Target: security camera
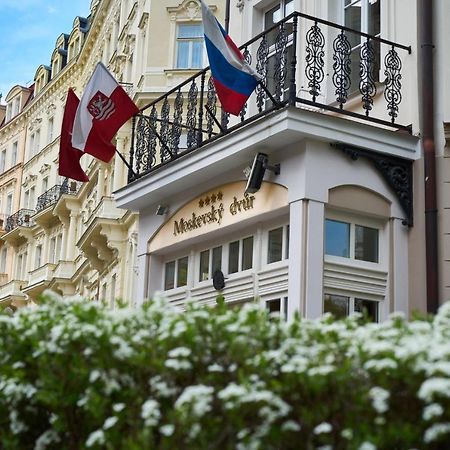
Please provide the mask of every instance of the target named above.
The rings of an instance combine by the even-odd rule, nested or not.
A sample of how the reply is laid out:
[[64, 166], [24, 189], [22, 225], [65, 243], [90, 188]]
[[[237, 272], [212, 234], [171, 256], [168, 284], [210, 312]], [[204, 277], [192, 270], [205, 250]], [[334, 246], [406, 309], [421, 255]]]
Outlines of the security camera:
[[280, 172], [280, 165], [270, 166], [268, 163], [268, 155], [263, 153], [258, 153], [255, 157], [253, 163], [247, 183], [245, 193], [249, 193], [251, 194], [255, 193], [260, 189], [264, 176], [266, 169], [272, 171], [277, 176]]
[[156, 215], [162, 216], [163, 215], [167, 214], [169, 207], [165, 205], [160, 205], [162, 204], [158, 205], [158, 206], [156, 210]]

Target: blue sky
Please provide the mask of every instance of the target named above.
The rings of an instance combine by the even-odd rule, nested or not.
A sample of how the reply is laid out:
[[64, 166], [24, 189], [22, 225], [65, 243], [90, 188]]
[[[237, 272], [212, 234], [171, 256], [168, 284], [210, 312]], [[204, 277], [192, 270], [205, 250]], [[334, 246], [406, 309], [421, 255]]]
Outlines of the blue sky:
[[73, 21], [76, 16], [88, 17], [91, 0], [0, 0], [0, 91], [3, 95], [3, 103], [8, 92], [14, 85], [19, 84], [29, 86], [32, 82], [37, 68], [41, 64], [50, 65], [50, 59], [57, 37], [63, 32], [69, 34], [72, 28]]

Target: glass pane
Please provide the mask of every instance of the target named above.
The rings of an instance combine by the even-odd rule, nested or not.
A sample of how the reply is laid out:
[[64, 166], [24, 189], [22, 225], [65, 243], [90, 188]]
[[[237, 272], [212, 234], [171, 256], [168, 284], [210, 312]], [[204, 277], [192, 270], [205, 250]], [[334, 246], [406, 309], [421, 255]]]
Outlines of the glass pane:
[[281, 303], [280, 299], [275, 299], [266, 302], [266, 306], [269, 313], [276, 312], [280, 312], [281, 310]]
[[378, 231], [377, 229], [356, 225], [355, 228], [355, 259], [360, 260], [372, 262], [378, 262]]
[[281, 227], [274, 230], [269, 231], [268, 238], [268, 263], [270, 263], [282, 260], [282, 246], [283, 228]]
[[217, 247], [212, 250], [212, 274], [214, 274], [217, 270], [221, 270], [222, 251], [222, 247]]
[[238, 272], [239, 268], [239, 241], [236, 241], [229, 244], [229, 254], [228, 269], [228, 273], [233, 273]]
[[286, 0], [285, 3], [285, 17], [294, 12], [294, 0]]
[[269, 28], [279, 21], [282, 17], [280, 4], [277, 5], [266, 12], [264, 18], [264, 29], [268, 29]]
[[164, 289], [166, 290], [174, 288], [175, 268], [175, 261], [172, 261], [165, 264], [165, 280]]
[[253, 251], [253, 237], [248, 237], [250, 238], [243, 239], [243, 243], [242, 264], [242, 270], [252, 269]]
[[377, 36], [380, 32], [380, 1], [376, 0], [369, 0], [368, 21], [368, 33]]
[[203, 64], [203, 41], [196, 41], [192, 42], [192, 56], [191, 67], [189, 68], [201, 68]]
[[325, 252], [327, 255], [331, 255], [349, 258], [350, 225], [347, 223], [326, 219], [325, 228]]
[[378, 302], [355, 298], [355, 311], [359, 312], [363, 314], [369, 318], [372, 322], [378, 322]]
[[182, 42], [184, 41], [179, 41], [177, 44], [177, 68], [188, 68], [189, 58], [189, 43], [188, 41]]
[[342, 296], [330, 294], [324, 294], [324, 313], [331, 313], [334, 317], [338, 319], [348, 317], [349, 297]]
[[[357, 31], [361, 31], [361, 15], [362, 17], [361, 8], [361, 1], [359, 1], [345, 8], [345, 21], [344, 25], [349, 28]], [[350, 32], [346, 32], [347, 36], [350, 42], [352, 48], [361, 43], [361, 39], [360, 35]]]
[[207, 250], [200, 253], [200, 268], [199, 281], [203, 281], [208, 279], [209, 277], [209, 250]]
[[188, 269], [188, 257], [183, 257], [178, 260], [177, 277], [177, 285], [178, 287], [185, 286], [187, 285]]
[[178, 38], [188, 38], [203, 37], [203, 28], [201, 24], [182, 24], [184, 25], [179, 25], [178, 30]]

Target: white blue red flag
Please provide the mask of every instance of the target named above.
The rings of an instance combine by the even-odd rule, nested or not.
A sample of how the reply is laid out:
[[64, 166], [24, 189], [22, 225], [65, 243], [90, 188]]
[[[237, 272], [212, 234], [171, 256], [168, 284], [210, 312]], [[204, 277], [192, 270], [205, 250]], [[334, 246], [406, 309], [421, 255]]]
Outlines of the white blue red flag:
[[260, 76], [251, 68], [236, 45], [222, 27], [206, 4], [201, 0], [205, 41], [210, 67], [216, 90], [218, 96], [224, 111], [235, 115], [239, 115], [249, 97], [260, 80]]

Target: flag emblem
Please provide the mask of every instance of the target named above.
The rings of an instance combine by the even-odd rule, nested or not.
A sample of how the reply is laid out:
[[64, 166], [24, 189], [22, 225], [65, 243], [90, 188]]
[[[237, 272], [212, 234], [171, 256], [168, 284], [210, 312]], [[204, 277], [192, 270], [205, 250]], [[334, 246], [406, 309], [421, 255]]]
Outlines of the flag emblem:
[[111, 98], [108, 97], [100, 91], [97, 91], [88, 104], [87, 109], [94, 119], [99, 120], [107, 120], [115, 111], [115, 105]]

